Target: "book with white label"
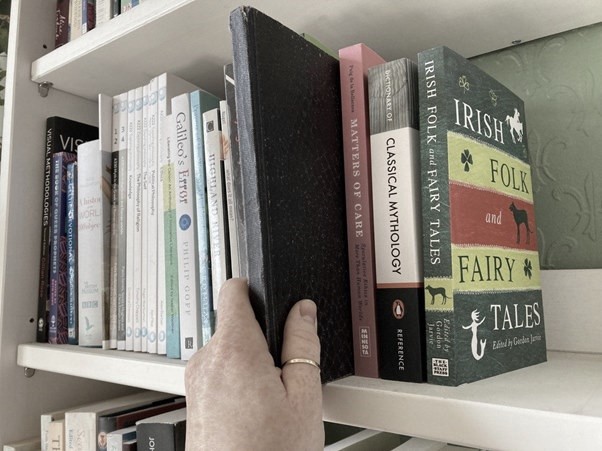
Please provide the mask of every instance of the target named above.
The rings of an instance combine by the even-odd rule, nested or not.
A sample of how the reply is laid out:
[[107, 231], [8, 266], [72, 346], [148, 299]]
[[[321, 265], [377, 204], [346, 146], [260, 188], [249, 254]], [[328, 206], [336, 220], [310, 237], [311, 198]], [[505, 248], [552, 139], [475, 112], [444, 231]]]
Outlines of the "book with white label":
[[99, 139], [81, 144], [78, 149], [78, 313], [79, 334], [78, 341], [80, 346], [108, 347], [108, 324], [109, 302], [110, 232], [111, 166], [111, 152], [99, 147]]

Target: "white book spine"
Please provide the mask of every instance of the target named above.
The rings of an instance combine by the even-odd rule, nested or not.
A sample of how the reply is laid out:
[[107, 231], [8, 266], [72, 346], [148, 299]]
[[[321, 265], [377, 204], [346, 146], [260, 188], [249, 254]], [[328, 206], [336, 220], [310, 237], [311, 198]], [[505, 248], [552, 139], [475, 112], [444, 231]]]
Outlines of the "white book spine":
[[76, 39], [82, 35], [82, 11], [83, 5], [82, 0], [70, 0], [69, 13], [69, 41]]
[[134, 171], [135, 175], [134, 186], [134, 258], [134, 333], [133, 350], [140, 352], [142, 348], [141, 330], [142, 326], [142, 249], [143, 245], [142, 228], [142, 206], [143, 148], [142, 132], [143, 118], [143, 88], [139, 87], [135, 89], [134, 133]]
[[119, 153], [118, 196], [118, 230], [117, 237], [118, 241], [117, 282], [117, 349], [122, 350], [126, 350], [126, 344], [127, 322], [126, 317], [127, 285], [127, 191], [128, 172], [127, 161], [128, 156], [127, 147], [127, 116], [128, 96], [126, 92], [114, 97], [117, 104], [117, 110], [114, 114], [114, 126], [118, 133], [114, 138], [114, 150]]
[[141, 274], [140, 319], [140, 352], [147, 352], [148, 348], [148, 328], [147, 321], [149, 282], [152, 276], [149, 272], [149, 249], [150, 243], [148, 218], [149, 208], [149, 200], [148, 189], [150, 150], [148, 136], [148, 129], [149, 115], [148, 108], [149, 84], [142, 86], [142, 122], [141, 137], [142, 141], [141, 160], [140, 226], [141, 230]]
[[110, 226], [110, 195], [111, 153], [100, 149], [98, 140], [80, 144], [78, 148], [78, 301], [79, 346], [102, 346], [108, 325], [106, 312], [108, 308], [109, 286]]
[[158, 261], [158, 247], [162, 241], [159, 236], [158, 225], [159, 218], [158, 209], [158, 172], [159, 168], [158, 157], [158, 106], [157, 102], [158, 94], [158, 80], [155, 76], [148, 85], [148, 105], [146, 111], [148, 116], [146, 136], [147, 148], [147, 185], [145, 203], [146, 208], [147, 254], [147, 293], [146, 302], [147, 352], [158, 354], [158, 329], [159, 303], [164, 301], [164, 289], [161, 296], [159, 289], [159, 280], [164, 277], [164, 273], [160, 275]]
[[96, 25], [97, 27], [103, 23], [108, 22], [112, 17], [112, 8], [113, 0], [96, 0], [96, 6], [95, 4], [96, 12]]
[[222, 143], [224, 164], [225, 190], [227, 209], [228, 235], [228, 240], [230, 248], [231, 277], [235, 278], [240, 277], [239, 252], [239, 247], [237, 225], [237, 208], [233, 185], [234, 181], [233, 177], [231, 143], [230, 113], [227, 102], [223, 100], [220, 104], [222, 135]]
[[95, 413], [91, 412], [68, 412], [65, 413], [65, 447], [66, 451], [90, 451], [96, 449], [96, 425], [97, 417]]
[[203, 113], [206, 180], [207, 186], [208, 210], [212, 276], [213, 298], [214, 310], [217, 310], [217, 304], [219, 289], [228, 277], [227, 224], [226, 220], [222, 165], [223, 167], [222, 135], [220, 126], [219, 109], [214, 109]]
[[125, 349], [129, 351], [134, 351], [134, 322], [135, 274], [134, 267], [138, 264], [135, 257], [135, 180], [136, 176], [135, 167], [135, 103], [135, 89], [128, 90], [127, 99], [128, 104], [127, 109], [127, 193], [126, 226], [126, 241], [127, 245], [126, 256], [126, 338]]
[[179, 290], [180, 329], [180, 351], [182, 360], [188, 360], [200, 346], [201, 333], [197, 276], [196, 237], [195, 211], [194, 206], [194, 180], [192, 156], [190, 109], [189, 93], [176, 96], [172, 100], [172, 124], [171, 131], [175, 148], [176, 160], [175, 172], [176, 190], [176, 213], [177, 235]]

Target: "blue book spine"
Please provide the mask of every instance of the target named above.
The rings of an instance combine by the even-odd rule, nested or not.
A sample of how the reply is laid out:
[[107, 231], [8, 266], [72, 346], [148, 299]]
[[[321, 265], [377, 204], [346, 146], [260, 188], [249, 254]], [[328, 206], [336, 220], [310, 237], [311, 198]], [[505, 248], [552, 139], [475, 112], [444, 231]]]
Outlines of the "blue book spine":
[[53, 155], [52, 166], [53, 170], [52, 177], [52, 216], [50, 262], [50, 295], [49, 318], [49, 342], [55, 344], [64, 344], [68, 342], [67, 288], [67, 242], [66, 226], [67, 182], [66, 171], [68, 163], [76, 160], [76, 154], [61, 152]]
[[206, 344], [212, 336], [214, 319], [213, 314], [213, 304], [211, 266], [211, 257], [209, 237], [209, 226], [206, 181], [205, 158], [202, 115], [205, 112], [219, 107], [219, 99], [213, 95], [202, 90], [197, 90], [192, 92], [190, 96], [192, 131], [192, 147], [195, 183], [195, 202], [197, 222], [198, 272], [201, 318], [202, 343]]
[[68, 164], [67, 169], [67, 277], [67, 301], [68, 323], [68, 343], [74, 345], [78, 345], [78, 328], [77, 295], [78, 291], [77, 282], [77, 186], [77, 161]]

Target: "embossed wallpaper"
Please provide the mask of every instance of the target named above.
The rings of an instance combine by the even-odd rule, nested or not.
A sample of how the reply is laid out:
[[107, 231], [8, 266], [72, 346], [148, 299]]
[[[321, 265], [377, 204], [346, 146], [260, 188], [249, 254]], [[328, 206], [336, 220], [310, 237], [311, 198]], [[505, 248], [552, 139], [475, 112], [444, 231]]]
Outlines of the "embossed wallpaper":
[[569, 269], [602, 268], [602, 23], [515, 46], [504, 50], [477, 57], [471, 60], [511, 89], [525, 101], [526, 129], [530, 152], [541, 264], [542, 269]]

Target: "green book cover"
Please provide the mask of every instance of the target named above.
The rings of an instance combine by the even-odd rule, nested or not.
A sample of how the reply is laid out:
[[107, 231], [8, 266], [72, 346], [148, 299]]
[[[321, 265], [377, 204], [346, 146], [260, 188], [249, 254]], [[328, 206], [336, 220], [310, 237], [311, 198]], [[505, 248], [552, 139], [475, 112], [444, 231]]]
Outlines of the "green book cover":
[[546, 346], [538, 251], [523, 101], [494, 79], [459, 55], [444, 46], [419, 53], [419, 85], [425, 301], [428, 382], [454, 386], [546, 361]]

